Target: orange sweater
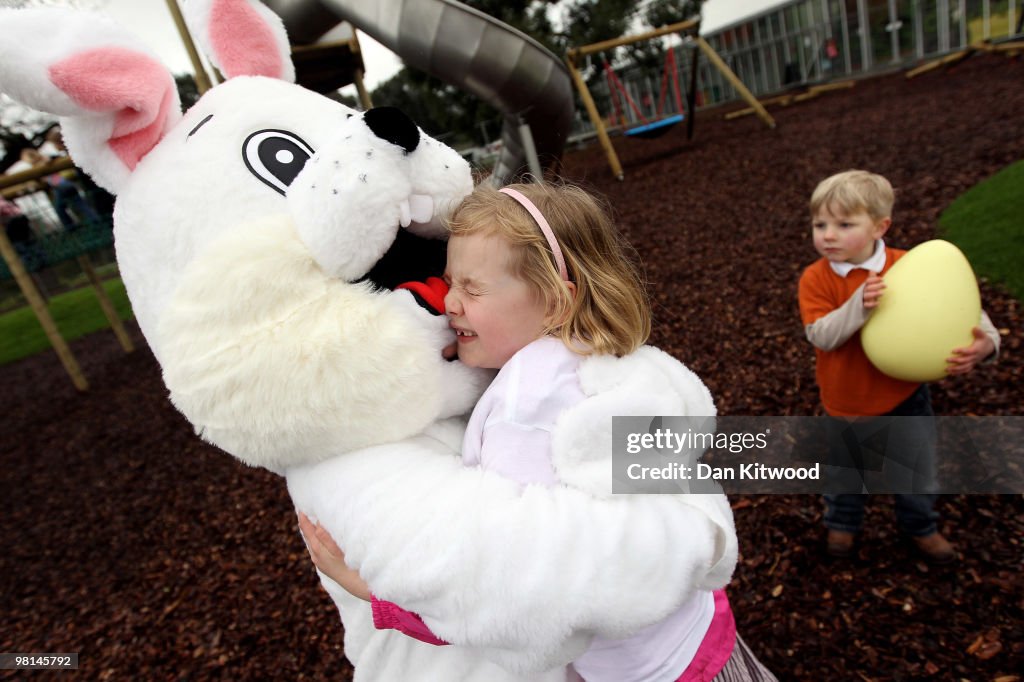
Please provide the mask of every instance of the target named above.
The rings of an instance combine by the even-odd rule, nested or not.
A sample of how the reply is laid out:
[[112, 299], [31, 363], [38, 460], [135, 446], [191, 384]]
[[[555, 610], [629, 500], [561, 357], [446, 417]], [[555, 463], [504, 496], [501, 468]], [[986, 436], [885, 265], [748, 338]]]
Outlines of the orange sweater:
[[[825, 411], [832, 416], [873, 416], [887, 413], [911, 395], [920, 384], [888, 377], [873, 366], [863, 351], [859, 330], [842, 345], [830, 352], [816, 348], [816, 377]], [[841, 306], [866, 280], [869, 271], [856, 268], [844, 278], [834, 272], [826, 259], [821, 258], [806, 269], [801, 277], [799, 285], [799, 303], [803, 325], [807, 326]], [[886, 247], [886, 262], [882, 275], [906, 252], [902, 250]]]

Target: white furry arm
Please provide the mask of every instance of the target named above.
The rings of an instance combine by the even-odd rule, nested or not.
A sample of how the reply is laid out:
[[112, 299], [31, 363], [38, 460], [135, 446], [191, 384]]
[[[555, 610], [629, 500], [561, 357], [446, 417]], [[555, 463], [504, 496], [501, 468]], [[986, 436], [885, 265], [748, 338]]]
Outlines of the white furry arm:
[[351, 565], [359, 570], [376, 595], [421, 615], [434, 633], [452, 643], [487, 649], [487, 656], [510, 669], [536, 671], [566, 664], [585, 650], [593, 633], [621, 637], [668, 615], [705, 580], [715, 552], [713, 523], [698, 509], [670, 496], [629, 496], [601, 500], [579, 490], [530, 486], [521, 492], [518, 485], [496, 475], [462, 467], [456, 458], [438, 456], [426, 438], [406, 443], [404, 451], [383, 447], [350, 454], [308, 469], [289, 471], [289, 491], [301, 507], [316, 508], [320, 521], [344, 549]]
[[714, 414], [714, 406], [703, 384], [682, 365], [656, 349], [644, 349], [633, 356], [585, 363], [580, 372], [584, 391], [594, 395], [560, 421], [553, 440], [556, 467], [562, 480], [578, 488], [521, 486], [496, 475], [465, 467], [441, 445], [427, 436], [346, 456], [312, 468], [289, 471], [289, 488], [300, 510], [314, 510], [377, 595], [421, 615], [435, 634], [453, 643], [478, 647], [509, 670], [534, 671], [561, 665], [580, 655], [595, 632], [608, 637], [624, 637], [667, 616], [697, 589], [715, 589], [727, 583], [737, 559], [730, 506], [722, 495], [610, 495], [610, 414]]

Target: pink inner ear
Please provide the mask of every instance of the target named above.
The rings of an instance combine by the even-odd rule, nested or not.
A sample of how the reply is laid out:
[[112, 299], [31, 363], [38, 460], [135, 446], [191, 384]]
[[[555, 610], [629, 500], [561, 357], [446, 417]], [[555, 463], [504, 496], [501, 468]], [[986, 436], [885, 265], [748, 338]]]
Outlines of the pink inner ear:
[[146, 55], [125, 48], [109, 47], [80, 52], [49, 67], [49, 75], [52, 83], [85, 109], [114, 114], [114, 124], [108, 144], [117, 156], [132, 170], [141, 158], [159, 142], [172, 104], [174, 83], [165, 67]]
[[210, 11], [209, 30], [210, 43], [223, 73], [229, 78], [240, 75], [249, 75], [281, 78], [284, 72], [281, 54], [273, 31], [256, 9], [244, 0], [215, 0]]
[[[157, 116], [153, 122], [144, 128], [120, 136], [114, 135], [109, 142], [112, 149], [130, 170], [134, 170], [138, 162], [163, 138], [164, 126], [174, 101], [172, 90], [165, 90]], [[128, 111], [121, 111], [115, 120], [115, 132], [122, 127], [122, 120], [131, 118], [132, 112]]]

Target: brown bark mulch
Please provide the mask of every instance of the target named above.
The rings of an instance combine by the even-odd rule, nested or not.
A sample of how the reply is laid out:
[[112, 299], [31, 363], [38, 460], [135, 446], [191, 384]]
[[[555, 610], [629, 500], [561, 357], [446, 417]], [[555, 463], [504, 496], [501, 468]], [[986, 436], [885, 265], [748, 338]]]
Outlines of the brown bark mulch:
[[[37, 679], [350, 679], [337, 612], [313, 575], [282, 480], [266, 472], [247, 468], [200, 441], [168, 402], [157, 365], [134, 329], [141, 350], [124, 356], [110, 332], [96, 334], [71, 344], [93, 386], [87, 394], [77, 395], [52, 352], [0, 368], [1, 457], [0, 524], [5, 546], [0, 558], [0, 652], [80, 652], [78, 672], [31, 672]], [[657, 315], [652, 342], [672, 352], [705, 378], [724, 414], [805, 415], [818, 413], [810, 349], [802, 337], [794, 296], [800, 271], [814, 259], [805, 204], [817, 180], [839, 170], [858, 166], [888, 175], [898, 192], [890, 244], [907, 247], [934, 236], [937, 216], [959, 193], [1024, 155], [1019, 113], [1024, 110], [1024, 61], [978, 56], [950, 70], [907, 80], [899, 74], [877, 78], [799, 105], [772, 110], [779, 127], [770, 131], [754, 117], [725, 122], [720, 110], [701, 114], [692, 143], [680, 126], [656, 141], [614, 140], [626, 170], [625, 183], [612, 179], [598, 145], [567, 154], [566, 175], [606, 193], [645, 263]], [[1022, 558], [1024, 503], [1021, 496], [948, 496], [939, 504], [942, 528], [962, 554], [954, 567], [936, 568], [916, 555], [894, 528], [890, 498], [874, 499], [858, 554], [848, 561], [828, 560], [821, 551], [820, 504], [815, 496], [734, 497], [742, 557], [730, 593], [741, 634], [781, 680], [1018, 680], [1024, 665]], [[938, 414], [1019, 415], [1024, 399], [1021, 305], [995, 284], [982, 282], [983, 304], [1004, 334], [1000, 362], [965, 378], [932, 385]], [[3, 679], [25, 679], [30, 672], [3, 672]]]

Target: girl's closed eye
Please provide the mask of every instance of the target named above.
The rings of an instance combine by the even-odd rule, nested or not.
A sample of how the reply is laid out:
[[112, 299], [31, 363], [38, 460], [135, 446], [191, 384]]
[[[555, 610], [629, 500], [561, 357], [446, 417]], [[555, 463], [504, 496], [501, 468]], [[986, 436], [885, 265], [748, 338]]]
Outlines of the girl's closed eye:
[[474, 281], [467, 279], [452, 278], [446, 275], [445, 279], [450, 288], [458, 291], [468, 296], [477, 297], [485, 293], [484, 288]]

